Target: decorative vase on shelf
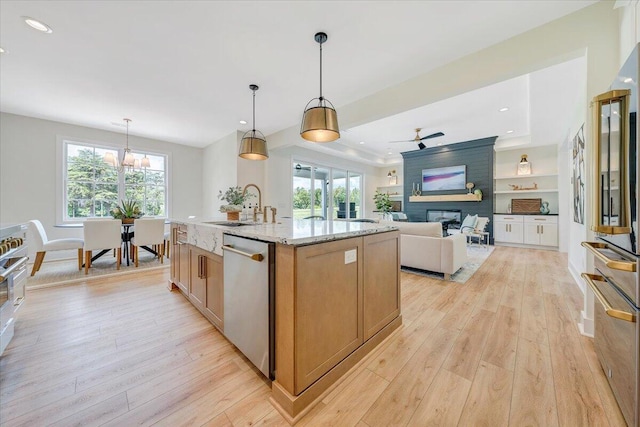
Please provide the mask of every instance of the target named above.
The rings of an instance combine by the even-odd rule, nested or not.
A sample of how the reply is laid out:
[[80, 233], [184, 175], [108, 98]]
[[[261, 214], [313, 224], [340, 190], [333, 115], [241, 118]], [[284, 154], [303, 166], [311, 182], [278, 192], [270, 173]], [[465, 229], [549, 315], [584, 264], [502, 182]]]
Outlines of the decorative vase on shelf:
[[549, 202], [545, 201], [543, 201], [541, 205], [540, 210], [541, 214], [545, 214], [545, 215], [550, 213], [549, 206]]

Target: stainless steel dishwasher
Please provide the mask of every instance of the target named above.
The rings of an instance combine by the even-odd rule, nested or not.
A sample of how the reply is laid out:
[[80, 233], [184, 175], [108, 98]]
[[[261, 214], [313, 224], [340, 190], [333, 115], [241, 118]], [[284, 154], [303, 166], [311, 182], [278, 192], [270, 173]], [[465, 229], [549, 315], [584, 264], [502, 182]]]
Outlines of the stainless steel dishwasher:
[[273, 379], [274, 367], [275, 327], [274, 318], [275, 244], [225, 234], [223, 238], [224, 261], [224, 334], [266, 377]]

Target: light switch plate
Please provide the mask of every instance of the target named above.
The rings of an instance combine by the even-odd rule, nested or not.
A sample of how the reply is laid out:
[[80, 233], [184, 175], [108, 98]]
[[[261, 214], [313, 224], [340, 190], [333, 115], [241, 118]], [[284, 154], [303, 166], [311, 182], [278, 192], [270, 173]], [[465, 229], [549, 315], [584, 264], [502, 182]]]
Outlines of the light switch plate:
[[345, 264], [349, 264], [357, 261], [357, 251], [358, 250], [355, 249], [351, 250], [345, 251]]

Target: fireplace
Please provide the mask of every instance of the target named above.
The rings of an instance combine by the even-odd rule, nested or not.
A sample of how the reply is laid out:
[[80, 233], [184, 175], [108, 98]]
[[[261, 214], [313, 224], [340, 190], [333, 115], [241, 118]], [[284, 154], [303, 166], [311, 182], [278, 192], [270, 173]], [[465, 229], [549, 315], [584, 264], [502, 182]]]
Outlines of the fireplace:
[[461, 209], [437, 210], [432, 210], [428, 209], [426, 212], [426, 218], [427, 222], [441, 222], [443, 229], [443, 234], [446, 235], [446, 231], [450, 226], [459, 225], [461, 222]]

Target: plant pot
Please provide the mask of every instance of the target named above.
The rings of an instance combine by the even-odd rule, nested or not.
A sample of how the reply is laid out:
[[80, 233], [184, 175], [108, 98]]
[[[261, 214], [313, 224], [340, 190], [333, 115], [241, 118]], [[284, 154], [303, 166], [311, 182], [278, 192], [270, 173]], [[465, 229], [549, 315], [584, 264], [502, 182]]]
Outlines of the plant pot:
[[227, 220], [232, 221], [238, 221], [240, 216], [240, 212], [236, 212], [238, 211], [234, 212], [226, 212], [227, 216]]
[[135, 219], [136, 218], [122, 218], [122, 220], [121, 220], [123, 224], [133, 224]]

